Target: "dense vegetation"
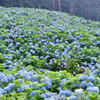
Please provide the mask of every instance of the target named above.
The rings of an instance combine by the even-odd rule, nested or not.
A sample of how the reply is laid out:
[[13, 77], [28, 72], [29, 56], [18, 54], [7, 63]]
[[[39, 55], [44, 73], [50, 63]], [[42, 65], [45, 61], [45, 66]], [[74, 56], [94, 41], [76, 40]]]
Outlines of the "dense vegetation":
[[100, 100], [100, 22], [95, 22], [74, 16], [69, 15], [64, 13], [46, 10], [37, 9], [21, 8], [6, 8], [0, 7], [0, 100]]
[[47, 9], [56, 11], [60, 11], [70, 13], [71, 15], [75, 15], [84, 17], [88, 19], [99, 21], [100, 21], [100, 0], [0, 0], [0, 6], [13, 7], [25, 7], [38, 8]]

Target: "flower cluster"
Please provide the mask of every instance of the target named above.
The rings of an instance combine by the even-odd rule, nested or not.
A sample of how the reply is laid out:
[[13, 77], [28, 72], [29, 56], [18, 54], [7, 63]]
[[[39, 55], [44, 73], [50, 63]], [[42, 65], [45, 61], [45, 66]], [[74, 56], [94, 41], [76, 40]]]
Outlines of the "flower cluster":
[[39, 9], [19, 8], [6, 8], [0, 7], [0, 100], [11, 100], [15, 99], [20, 100], [100, 100], [100, 22], [95, 22], [74, 16], [71, 16], [67, 14], [59, 12], [44, 10]]

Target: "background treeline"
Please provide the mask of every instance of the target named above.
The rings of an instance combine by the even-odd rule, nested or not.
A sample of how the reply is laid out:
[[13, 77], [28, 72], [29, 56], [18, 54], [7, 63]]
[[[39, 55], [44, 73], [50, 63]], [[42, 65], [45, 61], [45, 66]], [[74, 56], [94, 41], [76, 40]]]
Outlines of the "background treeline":
[[88, 19], [99, 21], [100, 21], [100, 0], [0, 0], [0, 6], [13, 7], [29, 7], [46, 9], [65, 12], [72, 14], [70, 15], [75, 15], [84, 17]]

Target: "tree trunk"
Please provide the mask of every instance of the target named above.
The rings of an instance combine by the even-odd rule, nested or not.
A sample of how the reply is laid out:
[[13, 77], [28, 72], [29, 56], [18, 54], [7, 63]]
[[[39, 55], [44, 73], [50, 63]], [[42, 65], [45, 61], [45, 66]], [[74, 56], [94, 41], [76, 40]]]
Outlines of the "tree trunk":
[[61, 6], [61, 0], [58, 0], [59, 7], [59, 11], [62, 11]]
[[53, 8], [54, 12], [55, 10], [55, 0], [52, 0]]
[[74, 15], [74, 4], [75, 0], [70, 0], [70, 14], [73, 15]]

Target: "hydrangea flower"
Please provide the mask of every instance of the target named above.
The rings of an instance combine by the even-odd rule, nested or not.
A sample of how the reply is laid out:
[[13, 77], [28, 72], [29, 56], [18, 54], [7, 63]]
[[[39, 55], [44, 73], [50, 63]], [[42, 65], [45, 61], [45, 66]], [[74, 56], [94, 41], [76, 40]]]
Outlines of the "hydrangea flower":
[[95, 85], [91, 82], [89, 82], [88, 84], [87, 82], [87, 87], [93, 87]]
[[1, 87], [0, 89], [0, 94], [3, 94], [4, 92], [4, 91]]
[[32, 97], [36, 95], [37, 94], [34, 90], [33, 92], [30, 93], [32, 94], [30, 94]]
[[59, 94], [59, 95], [63, 95], [68, 96], [72, 95], [72, 92], [69, 90], [61, 90]]
[[76, 95], [82, 95], [83, 93], [83, 89], [76, 89], [75, 92]]
[[6, 83], [8, 82], [8, 80], [7, 76], [6, 76], [2, 78], [1, 81], [1, 82]]
[[81, 75], [80, 77], [79, 75], [79, 80], [82, 81], [83, 81], [87, 80], [88, 76], [89, 75]]
[[9, 74], [7, 75], [8, 81], [12, 81], [16, 79], [15, 78], [13, 75]]
[[99, 93], [99, 88], [96, 86], [92, 87], [88, 87], [87, 90], [88, 91]]
[[62, 79], [60, 84], [61, 86], [62, 87], [67, 80], [68, 79]]
[[45, 76], [43, 80], [40, 81], [47, 84], [46, 85], [45, 87], [48, 89], [52, 87], [52, 83], [50, 78], [46, 77]]
[[15, 84], [13, 83], [9, 83], [7, 87], [4, 88], [4, 93], [8, 93], [14, 88]]
[[69, 100], [77, 100], [77, 97], [76, 96], [72, 96], [67, 99]]
[[82, 81], [80, 84], [80, 87], [83, 88], [87, 86], [87, 82], [86, 81]]
[[[100, 81], [99, 74], [100, 76], [99, 63], [100, 53], [99, 46], [100, 42], [99, 39], [99, 35], [96, 34], [99, 29], [98, 26], [100, 26], [97, 22], [88, 21], [82, 18], [72, 17], [68, 15], [62, 13], [57, 12], [53, 12], [45, 10], [31, 9], [25, 8], [25, 10], [22, 8], [15, 8], [13, 9], [0, 7], [0, 11], [1, 15], [0, 20], [0, 73], [0, 95], [8, 99], [11, 93], [16, 93], [20, 97], [19, 95], [22, 94], [21, 98], [28, 100], [41, 98], [45, 100], [63, 100], [66, 98], [69, 100], [78, 100], [82, 95], [83, 99], [89, 100], [89, 93], [95, 92], [96, 96], [95, 100], [99, 97], [99, 91], [100, 93], [99, 87]], [[73, 68], [80, 68], [78, 67], [85, 69], [84, 73], [79, 70], [74, 70]], [[73, 67], [68, 70], [66, 69], [72, 64]], [[35, 56], [35, 61], [30, 57]], [[76, 78], [77, 82], [74, 82]], [[94, 34], [89, 34], [92, 32]], [[11, 97], [12, 99], [12, 94]], [[75, 63], [75, 67], [74, 66]]]
[[92, 82], [93, 80], [94, 82], [94, 76], [92, 75], [91, 74], [88, 78], [88, 80]]

